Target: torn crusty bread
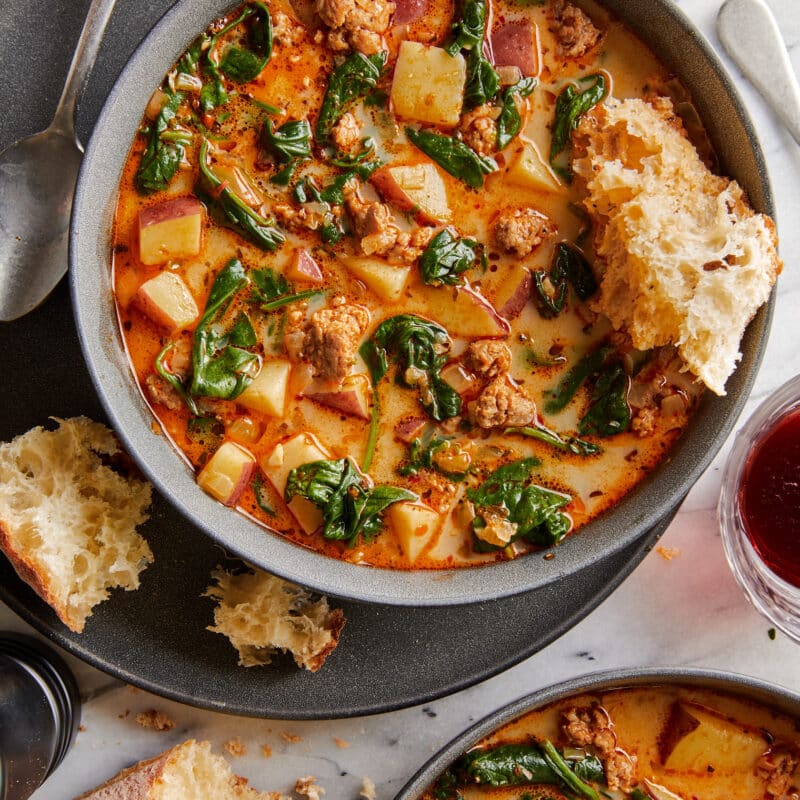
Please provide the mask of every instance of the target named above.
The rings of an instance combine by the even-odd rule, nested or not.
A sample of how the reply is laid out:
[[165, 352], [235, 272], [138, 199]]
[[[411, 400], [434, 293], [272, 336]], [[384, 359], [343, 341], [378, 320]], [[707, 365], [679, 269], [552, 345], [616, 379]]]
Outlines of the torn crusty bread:
[[627, 329], [636, 348], [643, 349], [674, 343], [688, 369], [716, 393], [723, 396], [725, 383], [741, 356], [739, 345], [746, 326], [767, 298], [781, 267], [773, 221], [751, 209], [741, 187], [734, 181], [714, 175], [703, 164], [667, 98], [659, 98], [652, 103], [637, 99], [610, 101], [584, 116], [574, 136], [575, 156], [573, 168], [587, 189], [584, 203], [595, 224], [594, 246], [601, 275], [600, 292], [593, 307], [608, 317], [616, 329]]
[[81, 416], [73, 419], [57, 420], [59, 428], [51, 432], [39, 426], [0, 446], [0, 545], [19, 575], [51, 606], [62, 621], [75, 632], [81, 632], [94, 606], [107, 598], [109, 588], [137, 589], [140, 572], [153, 558], [149, 546], [135, 529], [148, 518], [146, 510], [152, 500], [150, 483], [122, 475], [106, 464], [121, 453], [117, 439], [107, 427]]
[[124, 770], [101, 786], [81, 796], [78, 800], [208, 800], [289, 800], [281, 795], [273, 793], [261, 793], [248, 786], [246, 779], [233, 774], [224, 758], [211, 752], [209, 743], [188, 740], [151, 759], [140, 762]]
[[206, 594], [218, 600], [214, 613], [214, 625], [208, 629], [227, 636], [239, 654], [239, 664], [247, 667], [268, 664], [278, 651], [291, 651], [297, 665], [313, 672], [317, 671], [337, 645], [345, 621], [342, 609], [330, 609], [326, 599], [313, 600], [310, 594], [303, 588], [259, 570], [234, 575], [220, 569], [211, 574], [217, 583], [209, 587]]

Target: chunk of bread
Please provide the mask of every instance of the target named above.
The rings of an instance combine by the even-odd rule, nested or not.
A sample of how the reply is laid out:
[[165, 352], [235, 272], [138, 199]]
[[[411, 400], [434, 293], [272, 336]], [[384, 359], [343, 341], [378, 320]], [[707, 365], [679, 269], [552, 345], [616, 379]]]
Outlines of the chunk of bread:
[[107, 598], [109, 588], [118, 587], [131, 590], [139, 587], [139, 573], [152, 559], [151, 549], [135, 529], [149, 517], [146, 511], [151, 501], [151, 484], [133, 477], [126, 477], [106, 464], [121, 453], [117, 440], [107, 426], [79, 417], [58, 421], [59, 429], [50, 431], [38, 426], [8, 443], [0, 444], [0, 546], [21, 578], [32, 587], [72, 631], [81, 632], [94, 606]]
[[151, 759], [142, 761], [122, 771], [101, 786], [81, 796], [78, 800], [209, 800], [289, 800], [273, 793], [261, 793], [248, 786], [247, 780], [232, 773], [228, 764], [222, 756], [212, 753], [208, 742], [199, 742], [188, 740]]
[[217, 584], [209, 587], [206, 594], [218, 600], [214, 613], [214, 625], [207, 629], [227, 636], [239, 654], [239, 664], [248, 667], [268, 664], [278, 651], [291, 652], [297, 665], [312, 672], [319, 670], [332, 651], [336, 648], [345, 620], [342, 609], [330, 609], [326, 597], [314, 600], [309, 592], [301, 587], [259, 570], [232, 574], [220, 569], [211, 573]]
[[725, 395], [724, 384], [741, 357], [739, 347], [744, 329], [766, 299], [781, 268], [774, 225], [770, 218], [752, 211], [741, 187], [734, 181], [715, 175], [703, 164], [667, 98], [659, 98], [651, 103], [639, 99], [611, 100], [583, 118], [574, 136], [575, 156], [573, 167], [586, 189], [584, 203], [595, 224], [594, 248], [601, 274], [600, 291], [593, 308], [609, 317], [615, 328], [627, 330], [636, 348], [645, 349], [668, 344], [676, 345], [685, 366], [717, 394]]

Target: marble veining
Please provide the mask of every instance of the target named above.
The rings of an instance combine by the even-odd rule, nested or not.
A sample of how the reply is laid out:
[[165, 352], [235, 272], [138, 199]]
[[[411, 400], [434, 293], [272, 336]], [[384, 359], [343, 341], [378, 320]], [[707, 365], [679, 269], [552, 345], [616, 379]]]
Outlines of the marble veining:
[[[89, 789], [136, 760], [153, 755], [188, 737], [210, 740], [217, 750], [236, 737], [246, 746], [246, 755], [230, 759], [235, 770], [261, 789], [288, 791], [298, 776], [315, 775], [332, 800], [356, 800], [365, 774], [376, 783], [378, 800], [390, 800], [417, 768], [458, 732], [491, 711], [538, 688], [588, 672], [622, 666], [661, 665], [692, 665], [745, 673], [800, 691], [800, 648], [779, 633], [773, 641], [768, 635], [769, 624], [748, 604], [728, 570], [716, 524], [715, 511], [723, 462], [737, 431], [761, 400], [800, 369], [798, 298], [800, 294], [800, 192], [800, 151], [763, 101], [723, 54], [726, 63], [754, 120], [764, 147], [774, 190], [785, 270], [779, 281], [778, 298], [771, 338], [753, 394], [730, 440], [694, 487], [662, 540], [621, 587], [582, 622], [543, 651], [486, 682], [426, 705], [370, 717], [324, 722], [290, 722], [236, 718], [183, 706], [129, 687], [69, 657], [85, 696], [82, 731], [62, 766], [34, 796], [34, 800], [64, 800]], [[800, 71], [800, 14], [796, 0], [768, 0], [787, 40], [795, 69]], [[683, 0], [679, 4], [719, 51], [714, 22], [719, 0]], [[160, 734], [135, 723], [136, 713], [151, 708], [164, 710], [175, 722], [175, 729]], [[26, 630], [26, 625], [0, 603], [0, 629]]]

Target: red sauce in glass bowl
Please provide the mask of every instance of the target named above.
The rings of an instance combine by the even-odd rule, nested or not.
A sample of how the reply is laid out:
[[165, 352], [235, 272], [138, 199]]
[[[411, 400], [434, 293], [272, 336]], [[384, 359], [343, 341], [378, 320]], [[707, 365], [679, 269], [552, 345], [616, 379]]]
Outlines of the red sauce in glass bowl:
[[739, 495], [740, 512], [748, 536], [759, 556], [773, 572], [789, 583], [800, 587], [800, 409], [796, 409], [780, 419], [768, 433], [758, 441], [746, 463]]

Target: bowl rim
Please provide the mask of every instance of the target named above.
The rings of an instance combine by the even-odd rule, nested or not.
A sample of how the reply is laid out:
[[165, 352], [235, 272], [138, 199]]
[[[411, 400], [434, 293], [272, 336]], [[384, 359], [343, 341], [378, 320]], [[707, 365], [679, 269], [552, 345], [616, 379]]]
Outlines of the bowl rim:
[[[133, 53], [108, 96], [87, 147], [76, 187], [70, 233], [70, 285], [76, 325], [87, 368], [100, 400], [122, 443], [154, 486], [181, 513], [230, 553], [284, 578], [330, 595], [375, 603], [436, 606], [465, 604], [500, 598], [536, 588], [588, 567], [603, 555], [617, 552], [655, 526], [673, 505], [688, 492], [726, 440], [747, 399], [764, 352], [775, 301], [775, 291], [750, 324], [742, 349], [744, 357], [728, 384], [729, 394], [723, 398], [705, 398], [689, 425], [654, 474], [644, 479], [614, 507], [558, 546], [551, 561], [538, 554], [481, 567], [434, 571], [388, 569], [362, 566], [321, 555], [269, 532], [242, 513], [226, 508], [200, 490], [185, 458], [165, 437], [153, 434], [154, 415], [130, 374], [130, 368], [118, 328], [110, 284], [109, 254], [116, 187], [146, 101], [171, 65], [205, 26], [222, 12], [239, 4], [228, 0], [179, 0], [158, 22]], [[774, 217], [772, 197], [762, 151], [752, 123], [734, 85], [709, 43], [670, 0], [647, 0], [649, 21], [657, 14], [675, 26], [674, 35], [702, 62], [703, 76], [724, 93], [739, 134], [748, 138], [748, 153], [758, 177], [748, 189], [757, 196], [757, 208]], [[615, 13], [621, 0], [608, 0], [603, 4]], [[637, 31], [650, 47], [654, 42]]]
[[653, 685], [689, 685], [724, 691], [767, 704], [779, 711], [800, 716], [800, 694], [786, 687], [744, 674], [704, 668], [686, 667], [645, 667], [641, 668], [619, 668], [590, 673], [541, 688], [514, 701], [492, 712], [450, 740], [415, 773], [395, 797], [395, 800], [418, 800], [422, 793], [453, 761], [487, 735], [524, 714], [551, 703], [588, 691], [602, 691], [620, 688]]

